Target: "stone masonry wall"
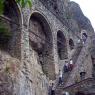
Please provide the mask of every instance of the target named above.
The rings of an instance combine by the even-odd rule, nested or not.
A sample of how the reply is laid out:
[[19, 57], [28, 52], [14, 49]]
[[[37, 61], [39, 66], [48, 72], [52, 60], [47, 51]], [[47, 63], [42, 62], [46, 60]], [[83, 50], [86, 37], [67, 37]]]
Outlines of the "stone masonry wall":
[[[64, 60], [60, 61], [60, 59], [58, 59], [57, 44], [57, 32], [60, 31], [62, 32], [65, 37], [67, 45], [67, 47], [66, 47], [68, 52], [67, 53], [69, 58], [70, 50], [69, 43], [69, 39], [73, 38], [71, 39], [73, 40], [75, 45], [76, 45], [78, 40], [80, 37], [80, 32], [78, 35], [69, 30], [69, 28], [57, 17], [61, 17], [59, 15], [62, 14], [62, 11], [61, 12], [56, 10], [56, 12], [58, 12], [59, 13], [58, 16], [50, 11], [45, 5], [43, 5], [44, 3], [39, 0], [33, 0], [33, 5], [31, 9], [26, 7], [27, 8], [23, 8], [19, 11], [21, 11], [21, 20], [22, 18], [21, 27], [21, 35], [19, 41], [20, 39], [21, 43], [18, 43], [17, 47], [20, 44], [21, 51], [19, 52], [21, 55], [21, 56], [20, 60], [19, 60], [15, 58], [15, 59], [8, 54], [9, 57], [8, 60], [6, 56], [4, 59], [4, 63], [8, 64], [8, 61], [9, 59], [14, 62], [9, 62], [9, 64], [13, 63], [14, 64], [18, 63], [17, 64], [18, 67], [15, 69], [17, 70], [12, 73], [10, 73], [12, 77], [13, 74], [13, 77], [6, 80], [5, 82], [5, 84], [7, 80], [8, 85], [7, 89], [5, 86], [3, 87], [6, 91], [10, 91], [8, 92], [9, 94], [7, 95], [48, 95], [48, 89], [50, 78], [51, 77], [46, 76], [46, 75], [43, 70], [41, 64], [39, 64], [38, 59], [38, 54], [30, 44], [29, 41], [29, 24], [31, 16], [33, 13], [37, 13], [41, 15], [42, 15], [43, 18], [39, 18], [42, 20], [45, 19], [49, 26], [52, 38], [52, 48], [49, 46], [46, 48], [50, 47], [48, 48], [52, 49], [52, 53], [50, 56], [52, 58], [52, 62], [49, 60], [45, 59], [45, 61], [48, 63], [45, 65], [48, 72], [50, 76], [52, 76], [51, 80], [55, 80], [59, 73], [59, 62], [64, 62]], [[57, 0], [55, 3], [53, 0], [55, 10], [56, 8], [55, 4], [56, 2], [59, 4], [58, 6], [59, 10], [61, 6], [63, 11], [67, 11], [63, 9], [66, 7], [64, 5], [62, 8], [61, 3], [61, 2], [64, 3], [62, 0], [60, 3], [60, 5]], [[84, 60], [85, 64], [87, 64], [91, 62], [90, 55], [86, 58], [88, 58], [88, 60], [86, 63]], [[76, 21], [72, 21], [73, 25], [77, 24]], [[87, 72], [88, 75], [87, 76], [92, 73]], [[5, 78], [6, 78], [7, 74], [4, 74]], [[0, 80], [2, 83], [3, 81], [3, 79]], [[7, 69], [8, 72], [9, 68], [9, 66]], [[14, 81], [9, 81], [12, 79]], [[2, 95], [6, 94], [7, 93], [2, 94], [0, 93]], [[78, 28], [78, 25], [75, 26]], [[64, 13], [64, 17], [66, 16]], [[3, 53], [1, 55], [5, 53], [3, 51]], [[0, 60], [3, 59], [2, 57]], [[67, 4], [66, 1], [65, 4]], [[49, 41], [51, 40], [49, 39], [48, 39]], [[6, 52], [5, 55], [7, 55]], [[1, 88], [0, 88], [1, 90], [3, 89]], [[17, 75], [14, 74], [16, 73]], [[18, 51], [17, 49], [16, 51]], [[49, 52], [51, 53], [51, 51]], [[3, 63], [2, 61], [1, 63]], [[14, 68], [13, 70], [15, 70]], [[0, 75], [2, 75], [1, 73]], [[8, 76], [10, 76], [9, 74]], [[15, 77], [17, 78], [14, 78]]]

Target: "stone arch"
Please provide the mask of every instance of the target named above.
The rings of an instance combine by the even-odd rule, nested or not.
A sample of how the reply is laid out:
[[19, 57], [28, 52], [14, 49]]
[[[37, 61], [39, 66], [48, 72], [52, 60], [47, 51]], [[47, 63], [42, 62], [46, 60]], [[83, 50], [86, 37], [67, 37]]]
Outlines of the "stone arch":
[[67, 53], [67, 46], [66, 39], [62, 31], [59, 30], [57, 33], [57, 45], [58, 55], [61, 60], [67, 59], [68, 54]]
[[86, 30], [81, 30], [81, 37], [82, 39], [87, 38], [88, 35]]
[[74, 49], [74, 43], [72, 39], [69, 39], [69, 42], [70, 50]]
[[[0, 18], [0, 19], [4, 25], [5, 29], [5, 33], [4, 31], [5, 35], [3, 36], [7, 35], [8, 39], [7, 40], [5, 36], [5, 38], [1, 43], [4, 42], [4, 48], [3, 46], [4, 50], [5, 50], [9, 52], [12, 56], [19, 58], [21, 58], [21, 23], [22, 23], [20, 10], [16, 2], [14, 1], [16, 0], [5, 0], [4, 5], [4, 11], [3, 15], [5, 16], [1, 17]], [[5, 40], [5, 43], [4, 41]]]
[[47, 20], [46, 19], [43, 15], [37, 12], [36, 12], [32, 13], [32, 14], [30, 18], [29, 25], [29, 38], [30, 50], [30, 52], [32, 48], [35, 53], [35, 57], [37, 57], [37, 64], [40, 64], [42, 68], [42, 71], [50, 78], [48, 79], [53, 79], [51, 80], [55, 79], [55, 69], [53, 55], [53, 39], [51, 30]]
[[87, 35], [85, 32], [81, 34], [84, 35], [86, 38], [87, 36]]
[[82, 34], [82, 38], [83, 44], [85, 43], [88, 36], [87, 35], [84, 31]]

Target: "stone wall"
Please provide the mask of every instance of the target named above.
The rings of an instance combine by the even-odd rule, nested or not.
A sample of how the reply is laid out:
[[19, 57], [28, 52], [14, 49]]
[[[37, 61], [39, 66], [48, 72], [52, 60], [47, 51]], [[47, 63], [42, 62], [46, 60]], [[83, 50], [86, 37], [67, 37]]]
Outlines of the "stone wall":
[[[65, 60], [67, 60], [72, 57], [69, 43], [69, 40], [72, 39], [74, 43], [75, 48], [77, 44], [79, 39], [81, 39], [81, 32], [79, 28], [78, 22], [74, 19], [69, 18], [71, 19], [68, 20], [67, 16], [68, 12], [68, 8], [67, 8], [69, 1], [68, 2], [65, 0], [60, 0], [60, 2], [57, 0], [46, 0], [48, 1], [42, 0], [33, 0], [33, 4], [31, 9], [27, 7], [20, 9], [20, 12], [17, 8], [17, 12], [19, 11], [18, 17], [19, 16], [21, 16], [21, 18], [19, 18], [17, 23], [21, 22], [19, 26], [21, 28], [19, 32], [14, 32], [16, 33], [12, 36], [13, 38], [10, 42], [9, 44], [12, 46], [11, 48], [14, 52], [9, 53], [17, 58], [17, 59], [11, 58], [11, 57], [8, 53], [8, 57], [9, 55], [12, 62], [13, 60], [14, 62], [11, 63], [16, 63], [15, 61], [18, 60], [18, 67], [20, 68], [16, 68], [18, 74], [16, 78], [16, 79], [13, 78], [16, 82], [17, 83], [13, 82], [14, 86], [14, 89], [10, 88], [13, 93], [10, 93], [10, 95], [48, 95], [48, 91], [49, 81], [52, 80], [54, 81], [58, 75], [59, 73], [60, 66], [62, 66], [63, 65]], [[64, 56], [66, 52], [66, 58], [60, 60], [58, 56], [58, 47], [57, 40], [58, 42], [57, 35], [58, 31], [61, 31], [64, 36], [65, 42], [66, 43], [64, 46], [66, 50], [67, 51], [63, 54]], [[89, 56], [85, 58], [88, 58], [88, 61], [86, 62], [83, 60], [85, 64], [89, 64], [91, 66], [89, 63], [91, 62], [90, 55]], [[16, 18], [14, 17], [16, 16], [12, 15], [12, 20]], [[91, 73], [89, 72], [86, 73], [88, 74], [87, 76], [91, 75]], [[7, 63], [7, 60], [5, 56], [5, 63]], [[15, 25], [12, 29], [17, 28]], [[72, 32], [72, 29], [76, 31]], [[7, 85], [11, 85], [12, 86], [13, 85], [9, 84]], [[89, 71], [91, 71], [91, 69], [89, 68], [90, 69]], [[14, 2], [15, 4], [14, 0], [12, 0]], [[90, 52], [88, 51], [87, 51], [88, 53]], [[2, 52], [1, 56], [3, 54]], [[62, 64], [62, 65], [59, 64], [63, 63]], [[6, 81], [9, 82], [9, 80]], [[69, 22], [69, 26], [68, 24]]]

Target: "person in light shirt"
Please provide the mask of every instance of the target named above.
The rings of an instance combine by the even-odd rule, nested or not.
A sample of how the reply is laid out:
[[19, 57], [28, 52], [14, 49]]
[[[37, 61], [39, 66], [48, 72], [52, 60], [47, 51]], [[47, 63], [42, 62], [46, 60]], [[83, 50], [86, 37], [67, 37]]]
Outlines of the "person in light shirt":
[[66, 95], [69, 95], [69, 92], [65, 92]]
[[73, 68], [73, 64], [74, 66], [73, 62], [72, 58], [71, 60], [70, 58], [69, 68], [70, 72]]
[[59, 85], [63, 84], [62, 83], [62, 72], [63, 71], [59, 70]]

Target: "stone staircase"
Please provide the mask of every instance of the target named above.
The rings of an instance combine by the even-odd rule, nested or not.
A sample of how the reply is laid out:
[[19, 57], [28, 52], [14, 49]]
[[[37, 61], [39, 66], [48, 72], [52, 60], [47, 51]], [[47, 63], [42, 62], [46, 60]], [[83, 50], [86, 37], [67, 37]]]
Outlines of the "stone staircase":
[[83, 46], [83, 44], [82, 43], [78, 43], [76, 47], [75, 48], [74, 54], [72, 56], [73, 63], [75, 64], [80, 54], [81, 50]]
[[[83, 46], [82, 43], [78, 43], [80, 44], [76, 44], [78, 45], [76, 46], [74, 51], [73, 52], [72, 57], [73, 55], [73, 59], [71, 60], [75, 60], [73, 62], [75, 65], [75, 62], [78, 60], [76, 60], [78, 57]], [[65, 84], [71, 72], [68, 72], [64, 73], [64, 79], [63, 86]], [[63, 66], [65, 62], [66, 61], [70, 60], [68, 59], [64, 60], [60, 60], [59, 64], [60, 63], [59, 67], [62, 71], [63, 67]], [[57, 78], [56, 83], [58, 80]], [[58, 75], [58, 77], [59, 77], [59, 76]], [[58, 83], [57, 82], [57, 84], [58, 84]]]
[[56, 95], [61, 95], [61, 93], [62, 89], [71, 85], [75, 84], [75, 79], [74, 79], [76, 74], [78, 71], [78, 67], [80, 67], [81, 63], [83, 63], [85, 59], [86, 55], [88, 55], [89, 48], [91, 47], [91, 42], [90, 37], [88, 37], [85, 43], [81, 49], [78, 57], [77, 58], [76, 63], [75, 61], [75, 65], [72, 71], [63, 77], [66, 78], [64, 80], [64, 84], [61, 85], [56, 87]]
[[[89, 78], [82, 80], [79, 82], [78, 82], [66, 87], [59, 86], [56, 90], [56, 95], [64, 95], [62, 93], [64, 92], [62, 91], [70, 92], [70, 95], [74, 95], [74, 94], [77, 90], [81, 89], [81, 91], [83, 91], [87, 93], [94, 93], [94, 94], [89, 94], [90, 95], [95, 95], [95, 84], [95, 79], [93, 78]], [[88, 94], [87, 94], [87, 95], [88, 95]]]

